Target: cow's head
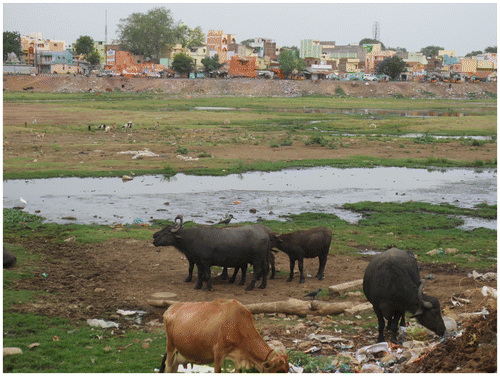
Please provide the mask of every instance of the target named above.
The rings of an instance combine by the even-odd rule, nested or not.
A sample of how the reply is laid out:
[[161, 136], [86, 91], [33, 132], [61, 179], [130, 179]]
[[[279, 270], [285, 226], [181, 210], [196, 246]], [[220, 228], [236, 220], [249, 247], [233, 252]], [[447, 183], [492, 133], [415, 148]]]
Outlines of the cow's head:
[[262, 365], [263, 369], [260, 373], [289, 373], [289, 368], [288, 357], [286, 353], [273, 351], [266, 361]]
[[[175, 236], [178, 232], [178, 231], [182, 229], [183, 223], [183, 215], [178, 215], [175, 219], [173, 225], [169, 225], [157, 232], [153, 236], [154, 240], [153, 243], [155, 247], [162, 246], [167, 246], [174, 245], [175, 241]], [[179, 220], [179, 223], [176, 222]]]
[[417, 319], [418, 322], [427, 328], [433, 331], [440, 336], [444, 335], [446, 328], [443, 320], [441, 314], [440, 304], [438, 300], [434, 297], [423, 294], [424, 281], [422, 278], [418, 291], [418, 297], [420, 306], [413, 316]]
[[270, 248], [277, 248], [278, 246], [282, 241], [281, 237], [280, 239], [280, 234], [276, 232], [270, 232], [268, 236], [269, 236], [270, 242]]

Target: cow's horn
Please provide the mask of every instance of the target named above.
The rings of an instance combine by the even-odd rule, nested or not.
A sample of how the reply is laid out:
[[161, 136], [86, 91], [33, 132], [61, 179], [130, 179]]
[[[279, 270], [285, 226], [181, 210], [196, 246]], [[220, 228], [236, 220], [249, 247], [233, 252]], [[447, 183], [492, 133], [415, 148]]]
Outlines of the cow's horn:
[[182, 228], [183, 224], [183, 216], [178, 214], [174, 221], [175, 222], [177, 223], [177, 220], [179, 220], [179, 223], [170, 231], [173, 232], [173, 233], [178, 231]]
[[424, 300], [423, 297], [423, 288], [425, 283], [425, 279], [421, 279], [420, 284], [418, 290], [418, 298], [420, 303], [426, 308], [432, 308], [432, 303]]

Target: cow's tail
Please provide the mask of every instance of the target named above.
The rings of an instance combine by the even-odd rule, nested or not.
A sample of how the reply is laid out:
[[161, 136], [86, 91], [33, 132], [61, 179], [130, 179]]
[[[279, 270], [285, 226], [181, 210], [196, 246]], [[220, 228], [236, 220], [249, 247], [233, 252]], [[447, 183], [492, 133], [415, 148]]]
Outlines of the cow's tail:
[[161, 365], [159, 371], [159, 373], [164, 373], [165, 371], [165, 365], [167, 357], [167, 352], [166, 352], [162, 360]]

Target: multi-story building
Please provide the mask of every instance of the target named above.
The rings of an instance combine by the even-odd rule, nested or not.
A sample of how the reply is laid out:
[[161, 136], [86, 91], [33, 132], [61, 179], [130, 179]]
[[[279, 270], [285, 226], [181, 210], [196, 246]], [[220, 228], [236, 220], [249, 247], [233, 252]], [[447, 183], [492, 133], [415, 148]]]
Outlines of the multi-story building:
[[396, 51], [386, 50], [382, 51], [379, 44], [374, 44], [371, 52], [366, 55], [365, 64], [365, 73], [374, 73], [376, 65], [387, 58], [391, 57], [396, 54]]
[[49, 51], [65, 51], [65, 42], [63, 41], [48, 40], [42, 38], [42, 33], [31, 33], [33, 34], [22, 36], [21, 39], [21, 43], [23, 54], [24, 61], [29, 65], [35, 65], [36, 61], [40, 62], [36, 56], [38, 54]]
[[230, 60], [231, 56], [235, 56], [234, 51], [230, 54], [228, 48], [229, 44], [233, 44], [236, 43], [236, 36], [233, 34], [227, 34], [220, 30], [210, 30], [207, 35], [207, 47], [214, 49], [219, 57], [219, 62], [224, 63]]
[[321, 59], [323, 50], [323, 46], [321, 45], [319, 41], [310, 39], [305, 39], [300, 41], [300, 50], [299, 57], [303, 59], [311, 58], [316, 59]]
[[99, 55], [100, 60], [100, 64], [103, 65], [105, 64], [107, 59], [106, 54], [105, 42], [103, 41], [95, 41], [94, 44], [94, 49], [96, 50]]

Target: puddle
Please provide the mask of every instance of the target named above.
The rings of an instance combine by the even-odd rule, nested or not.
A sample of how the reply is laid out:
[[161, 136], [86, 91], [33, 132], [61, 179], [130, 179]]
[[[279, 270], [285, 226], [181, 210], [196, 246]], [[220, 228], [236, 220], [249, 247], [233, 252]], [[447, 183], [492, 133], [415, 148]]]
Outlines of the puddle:
[[[305, 108], [299, 109], [275, 108], [268, 111], [277, 112], [289, 112], [310, 113], [333, 114], [356, 115], [393, 115], [405, 117], [453, 117], [476, 116], [480, 115], [455, 112], [445, 112], [425, 110], [397, 110], [375, 109], [342, 109], [320, 108]], [[218, 107], [195, 107], [194, 110], [207, 111], [248, 111], [248, 108]]]
[[[230, 212], [235, 218], [232, 223], [262, 219], [285, 220], [287, 215], [308, 212], [332, 213], [349, 222], [357, 222], [361, 215], [341, 209], [342, 204], [363, 201], [397, 202], [416, 201], [435, 204], [448, 203], [463, 207], [473, 207], [480, 203], [497, 204], [497, 170], [449, 169], [431, 170], [390, 167], [342, 169], [327, 167], [321, 168], [295, 169], [276, 172], [253, 172], [222, 177], [177, 175], [169, 179], [156, 175], [135, 177], [132, 181], [123, 182], [121, 178], [64, 178], [4, 181], [3, 192], [4, 207], [25, 206], [26, 211], [33, 213], [37, 210], [50, 222], [61, 223], [81, 223], [116, 224], [148, 222], [152, 219], [173, 219], [178, 214], [183, 214], [186, 221], [192, 220], [198, 223], [217, 222]], [[62, 218], [69, 216], [75, 218], [74, 222]], [[487, 225], [496, 228], [496, 220]], [[477, 219], [472, 219], [466, 223], [473, 223]], [[21, 197], [28, 203], [22, 204]]]

